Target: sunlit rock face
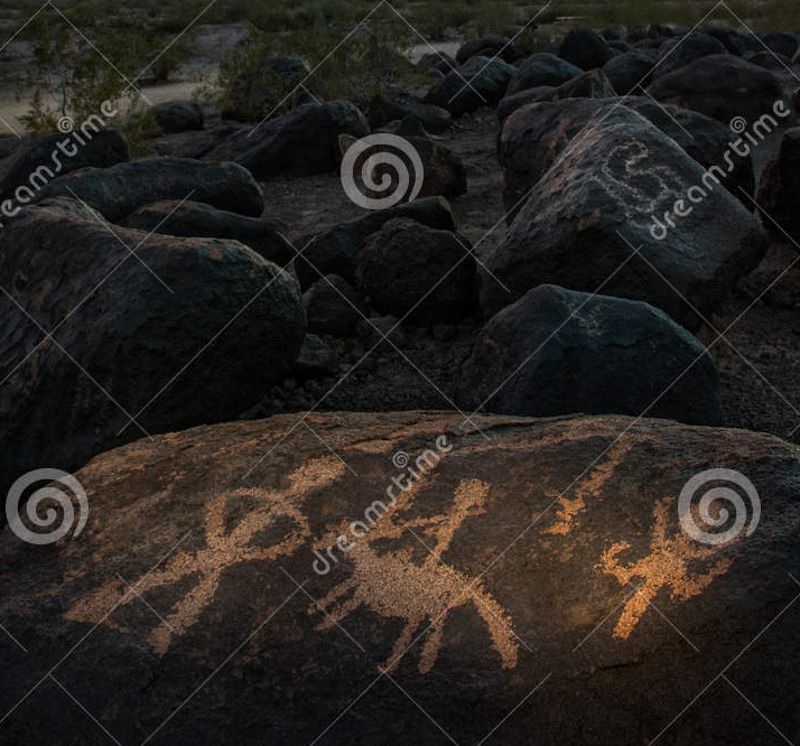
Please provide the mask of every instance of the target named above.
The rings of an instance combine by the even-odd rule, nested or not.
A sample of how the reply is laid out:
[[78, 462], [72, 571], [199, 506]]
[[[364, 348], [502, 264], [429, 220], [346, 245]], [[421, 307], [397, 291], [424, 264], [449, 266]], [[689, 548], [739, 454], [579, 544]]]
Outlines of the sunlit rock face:
[[[800, 737], [795, 694], [798, 686], [797, 583], [800, 469], [797, 448], [767, 435], [618, 417], [531, 419], [409, 412], [400, 414], [312, 414], [298, 427], [296, 417], [208, 426], [134, 443], [98, 457], [76, 475], [87, 493], [88, 521], [81, 535], [44, 548], [23, 543], [8, 530], [0, 539], [0, 620], [21, 646], [3, 635], [0, 692], [4, 743], [104, 743], [107, 731], [122, 743], [217, 744], [406, 744], [411, 732], [423, 743], [477, 743], [488, 736], [509, 744], [766, 743], [775, 732], [738, 693], [738, 689], [791, 740]], [[751, 484], [761, 499], [739, 489], [741, 505], [728, 504], [728, 522], [713, 528], [719, 504], [703, 517], [697, 502], [679, 514], [687, 482], [709, 469], [727, 469], [733, 483], [706, 484], [717, 489]], [[726, 542], [713, 541], [741, 515], [743, 523]], [[97, 719], [83, 718], [61, 685]]]

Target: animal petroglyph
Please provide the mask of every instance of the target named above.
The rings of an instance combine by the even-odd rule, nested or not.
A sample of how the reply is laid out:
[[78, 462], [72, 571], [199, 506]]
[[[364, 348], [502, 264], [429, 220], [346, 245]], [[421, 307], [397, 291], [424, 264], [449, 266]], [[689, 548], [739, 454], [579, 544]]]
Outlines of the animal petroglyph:
[[[421, 674], [429, 672], [438, 658], [446, 620], [452, 610], [472, 603], [488, 629], [493, 646], [500, 656], [503, 668], [514, 668], [517, 662], [518, 648], [508, 614], [480, 583], [441, 561], [441, 557], [449, 548], [459, 527], [470, 517], [484, 514], [489, 485], [478, 480], [464, 480], [456, 487], [452, 508], [443, 515], [396, 521], [397, 514], [408, 509], [411, 503], [410, 493], [403, 495], [372, 531], [354, 544], [348, 555], [354, 566], [352, 575], [332, 589], [319, 603], [311, 606], [309, 612], [326, 614], [316, 629], [329, 629], [359, 608], [366, 607], [382, 617], [403, 619], [405, 624], [384, 667], [392, 667], [409, 646], [415, 633], [429, 619], [430, 633], [421, 653], [418, 669]], [[396, 539], [416, 528], [434, 541], [434, 547], [420, 565], [412, 562], [412, 550], [407, 548], [381, 553], [372, 546], [379, 540]]]
[[[198, 576], [197, 582], [176, 604], [173, 610], [149, 636], [148, 641], [154, 651], [161, 656], [167, 652], [175, 636], [179, 636], [196, 623], [201, 613], [213, 599], [224, 571], [243, 562], [272, 560], [293, 553], [310, 535], [308, 519], [299, 506], [303, 498], [312, 491], [331, 483], [343, 475], [344, 467], [337, 458], [329, 457], [312, 460], [297, 469], [290, 475], [288, 489], [273, 491], [256, 488], [243, 488], [228, 492], [224, 491], [212, 499], [206, 508], [205, 527], [206, 547], [195, 552], [181, 552], [173, 556], [163, 568], [144, 576], [129, 589], [120, 578], [110, 580], [74, 604], [65, 615], [68, 620], [95, 623], [99, 621], [113, 628], [122, 629], [108, 612], [117, 604], [122, 606], [153, 589], [175, 584], [191, 576]], [[291, 527], [281, 540], [265, 548], [253, 543], [254, 537], [275, 525], [280, 519], [287, 519]], [[226, 507], [237, 500], [255, 499], [256, 507], [246, 513], [232, 530], [226, 531]]]
[[627, 567], [620, 565], [617, 558], [620, 553], [631, 547], [624, 541], [613, 544], [604, 554], [598, 567], [615, 578], [623, 587], [636, 578], [641, 579], [641, 587], [627, 600], [613, 633], [616, 638], [628, 639], [650, 603], [663, 588], [671, 588], [671, 597], [686, 600], [698, 595], [717, 577], [726, 573], [733, 560], [721, 558], [704, 573], [690, 571], [689, 563], [707, 561], [720, 551], [720, 546], [701, 546], [692, 541], [688, 535], [680, 531], [671, 538], [667, 537], [667, 517], [671, 500], [667, 499], [656, 504], [653, 514], [655, 519], [649, 555]]

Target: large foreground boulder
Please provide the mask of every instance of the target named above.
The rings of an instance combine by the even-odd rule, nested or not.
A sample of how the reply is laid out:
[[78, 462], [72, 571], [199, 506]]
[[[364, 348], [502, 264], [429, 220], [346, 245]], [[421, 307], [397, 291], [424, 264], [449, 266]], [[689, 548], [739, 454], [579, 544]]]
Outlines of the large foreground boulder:
[[191, 200], [252, 217], [259, 217], [265, 208], [261, 188], [248, 171], [234, 163], [208, 163], [186, 158], [160, 157], [116, 165], [110, 168], [86, 168], [58, 179], [47, 186], [41, 193], [42, 198], [62, 197], [79, 199], [96, 210], [109, 221], [118, 222], [143, 205], [162, 200]]
[[703, 323], [697, 312], [707, 316], [731, 290], [737, 279], [752, 270], [765, 254], [766, 240], [758, 220], [725, 189], [708, 178], [705, 171], [674, 142], [638, 113], [620, 106], [574, 140], [538, 184], [511, 225], [506, 240], [496, 247], [481, 269], [481, 303], [487, 318], [540, 284], [551, 283], [577, 290], [647, 301], [667, 312], [672, 318], [692, 331]]
[[300, 106], [282, 116], [263, 122], [255, 127], [245, 126], [231, 132], [225, 122], [220, 126], [226, 128], [227, 136], [219, 138], [218, 143], [203, 154], [205, 159], [234, 161], [247, 169], [257, 178], [262, 179], [285, 174], [306, 175], [335, 171], [339, 163], [338, 139], [343, 133], [361, 138], [369, 133], [369, 126], [363, 113], [349, 101], [339, 100], [325, 103], [312, 103]]
[[630, 96], [606, 101], [593, 99], [565, 101], [522, 108], [507, 119], [501, 133], [498, 150], [504, 178], [503, 183], [504, 200], [510, 222], [517, 214], [529, 192], [555, 163], [574, 138], [581, 137], [612, 110], [623, 105], [639, 113], [674, 141], [705, 169], [713, 169], [727, 189], [751, 210], [755, 184], [753, 161], [750, 155], [732, 157], [730, 129], [723, 124], [699, 113], [669, 105], [662, 105], [645, 97]]
[[[412, 412], [399, 414], [311, 414], [298, 429], [295, 416], [198, 428], [132, 444], [99, 457], [75, 475], [86, 494], [89, 518], [81, 534], [45, 548], [28, 545], [7, 530], [0, 540], [0, 619], [23, 648], [3, 634], [0, 691], [4, 745], [38, 744], [99, 746], [110, 742], [180, 746], [339, 744], [396, 746], [408, 744], [479, 743], [554, 746], [634, 746], [653, 742], [715, 746], [773, 743], [777, 728], [792, 742], [800, 739], [796, 694], [800, 684], [797, 607], [799, 449], [768, 435], [617, 417], [542, 420], [476, 416], [474, 427], [459, 430], [460, 416]], [[725, 526], [709, 526], [725, 507]], [[713, 504], [700, 513], [699, 502], [708, 494]]]
[[96, 453], [147, 434], [232, 418], [258, 401], [266, 388], [292, 368], [304, 334], [303, 308], [297, 284], [290, 276], [237, 241], [172, 237], [115, 227], [113, 232], [76, 201], [55, 200], [50, 205], [30, 207], [0, 232], [0, 285], [10, 294], [0, 297], [0, 355], [3, 384], [0, 388], [0, 437], [6, 445], [0, 453], [0, 490], [29, 470], [42, 467], [78, 468]]
[[247, 245], [263, 257], [282, 266], [294, 257], [295, 252], [286, 237], [287, 227], [281, 223], [270, 219], [250, 217], [219, 209], [207, 204], [190, 200], [181, 201], [165, 200], [140, 207], [120, 222], [123, 226], [149, 232], [155, 231], [162, 234], [187, 237], [206, 237], [232, 239]]
[[645, 303], [570, 291], [553, 285], [541, 285], [493, 317], [481, 331], [471, 355], [461, 370], [456, 403], [466, 411], [482, 410], [505, 414], [543, 416], [577, 413], [645, 416], [672, 419], [687, 423], [713, 425], [722, 423], [718, 376], [714, 362], [701, 343], [662, 312]]
[[770, 71], [730, 54], [718, 54], [703, 57], [690, 64], [668, 73], [651, 84], [648, 90], [649, 94], [659, 101], [698, 111], [727, 124], [736, 117], [743, 117], [749, 122], [753, 122], [765, 115], [772, 114], [777, 101], [782, 102], [786, 109], [791, 109], [790, 99], [780, 79]]
[[498, 58], [472, 57], [457, 69], [451, 71], [438, 83], [429, 90], [424, 99], [426, 103], [444, 108], [456, 118], [485, 106], [493, 107], [506, 94], [506, 90], [516, 68]]

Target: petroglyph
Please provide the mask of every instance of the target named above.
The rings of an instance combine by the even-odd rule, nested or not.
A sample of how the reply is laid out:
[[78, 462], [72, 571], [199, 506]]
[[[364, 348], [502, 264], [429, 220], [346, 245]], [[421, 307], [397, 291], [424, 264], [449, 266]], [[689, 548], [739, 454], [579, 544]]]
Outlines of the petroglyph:
[[680, 195], [684, 186], [678, 174], [668, 166], [658, 162], [646, 163], [651, 157], [649, 148], [646, 143], [637, 140], [613, 147], [604, 157], [599, 168], [600, 175], [592, 178], [622, 210], [628, 220], [644, 227], [649, 227], [653, 214], [660, 213], [666, 205], [672, 205]]
[[721, 546], [703, 546], [693, 542], [689, 536], [681, 531], [668, 539], [667, 530], [669, 507], [674, 501], [667, 498], [654, 506], [654, 524], [649, 555], [627, 567], [619, 565], [618, 555], [631, 547], [626, 541], [616, 542], [603, 554], [601, 563], [596, 567], [613, 576], [623, 587], [636, 578], [641, 579], [641, 586], [626, 603], [613, 632], [614, 637], [628, 639], [650, 603], [662, 589], [671, 588], [671, 596], [684, 601], [698, 595], [718, 577], [726, 573], [733, 561], [726, 558], [715, 562], [706, 573], [692, 572], [689, 568], [690, 563], [709, 560], [720, 551]]
[[606, 460], [594, 468], [587, 477], [579, 482], [574, 491], [574, 497], [570, 499], [563, 495], [559, 498], [559, 507], [556, 522], [544, 532], [553, 535], [565, 535], [570, 533], [577, 524], [579, 518], [586, 508], [586, 501], [591, 498], [600, 499], [604, 488], [637, 441], [634, 437], [621, 438], [609, 451]]
[[[348, 555], [354, 566], [352, 575], [334, 588], [317, 604], [310, 606], [309, 614], [326, 614], [316, 629], [329, 629], [363, 606], [383, 617], [404, 619], [405, 624], [384, 667], [392, 667], [411, 644], [414, 635], [427, 619], [430, 625], [429, 635], [421, 652], [418, 669], [422, 675], [430, 671], [438, 658], [446, 621], [452, 610], [472, 603], [486, 625], [494, 648], [500, 655], [503, 668], [514, 668], [517, 663], [518, 647], [508, 613], [485, 589], [482, 584], [440, 560], [451, 545], [457, 531], [467, 519], [484, 513], [489, 486], [478, 480], [462, 480], [455, 491], [452, 508], [443, 515], [396, 521], [396, 516], [409, 508], [413, 500], [409, 493], [404, 494], [372, 532], [355, 543]], [[380, 553], [372, 545], [381, 540], [396, 539], [416, 528], [434, 541], [434, 547], [420, 565], [412, 562], [412, 550], [408, 548]]]
[[[259, 488], [246, 488], [222, 492], [211, 500], [206, 508], [205, 521], [206, 547], [195, 552], [181, 552], [173, 556], [163, 568], [144, 576], [130, 588], [119, 578], [112, 579], [76, 602], [65, 615], [68, 620], [102, 624], [117, 629], [123, 629], [108, 612], [117, 605], [124, 606], [152, 589], [173, 585], [191, 576], [197, 575], [197, 582], [175, 605], [173, 611], [149, 634], [148, 643], [158, 655], [166, 654], [175, 636], [180, 636], [196, 623], [200, 615], [213, 599], [224, 571], [240, 563], [271, 560], [294, 553], [310, 535], [308, 519], [300, 507], [302, 500], [312, 491], [332, 483], [343, 475], [344, 466], [337, 458], [327, 457], [309, 461], [290, 474], [288, 489], [272, 491]], [[255, 499], [256, 507], [249, 511], [232, 530], [226, 532], [226, 507], [242, 499]], [[265, 548], [253, 542], [258, 534], [267, 530], [285, 517], [292, 526], [281, 540]]]

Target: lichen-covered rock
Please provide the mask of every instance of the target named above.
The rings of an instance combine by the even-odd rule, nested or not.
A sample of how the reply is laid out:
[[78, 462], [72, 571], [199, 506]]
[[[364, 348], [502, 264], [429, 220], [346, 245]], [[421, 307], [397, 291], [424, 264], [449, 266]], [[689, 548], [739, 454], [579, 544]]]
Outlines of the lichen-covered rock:
[[[112, 736], [121, 743], [181, 746], [335, 744], [398, 746], [413, 739], [425, 744], [481, 742], [542, 746], [670, 743], [719, 745], [768, 743], [778, 729], [792, 742], [800, 739], [796, 702], [800, 640], [797, 634], [798, 496], [798, 448], [767, 435], [618, 417], [534, 419], [477, 416], [465, 430], [460, 415], [410, 412], [394, 414], [310, 414], [300, 428], [295, 415], [206, 427], [141, 441], [102, 455], [77, 474], [90, 506], [84, 532], [45, 549], [25, 544], [7, 530], [0, 538], [0, 619], [24, 650], [3, 634], [0, 692], [4, 744], [102, 745]], [[709, 472], [703, 489], [689, 489], [691, 507], [712, 487], [729, 487], [741, 502], [742, 529], [725, 543], [711, 544], [741, 513], [717, 491], [709, 512], [695, 516], [678, 499], [691, 478], [720, 467], [728, 470], [728, 482]], [[760, 506], [730, 479], [738, 472], [760, 497]], [[729, 509], [727, 524], [712, 530], [706, 521]]]

